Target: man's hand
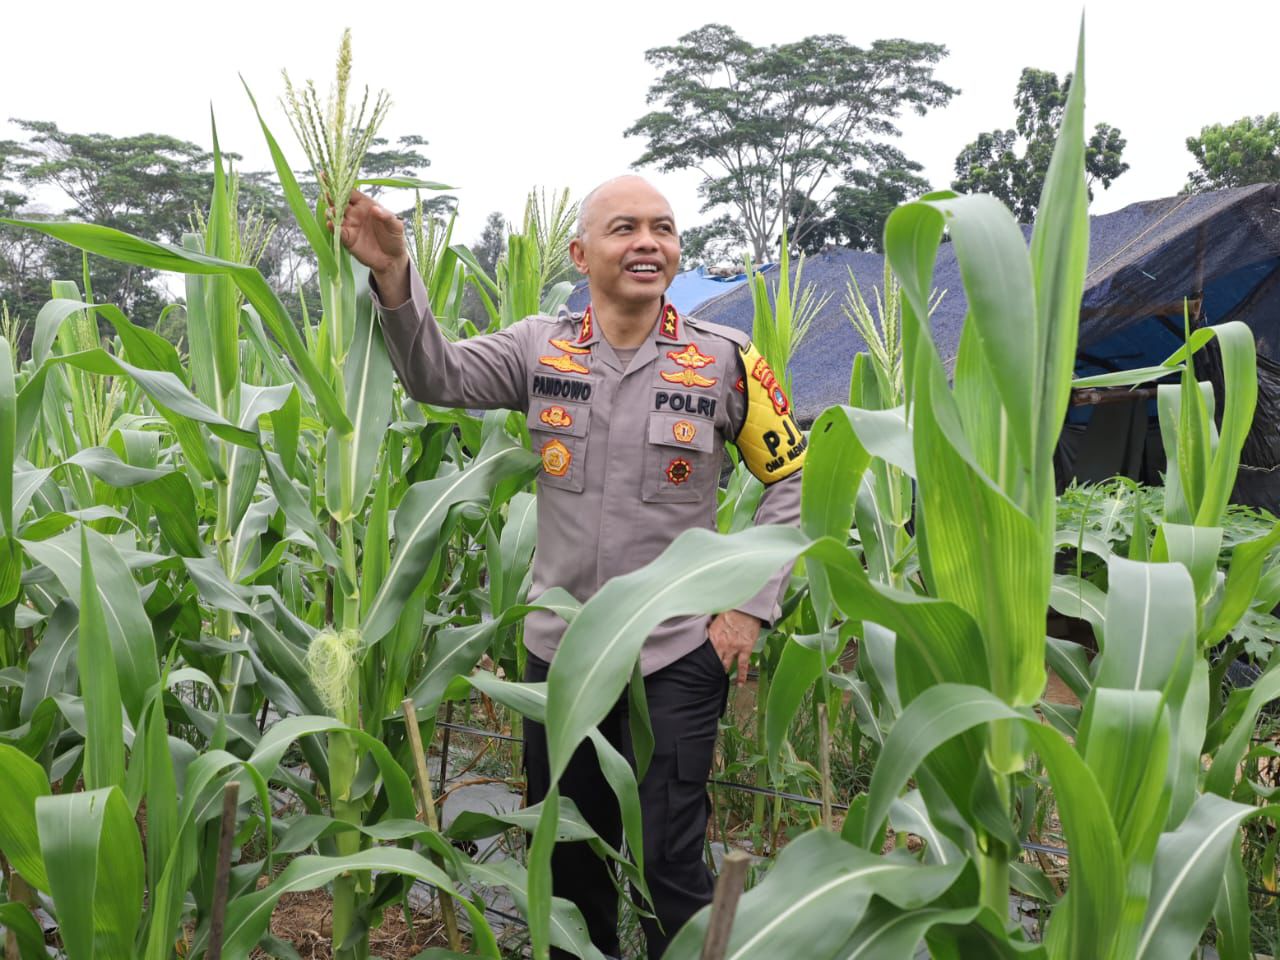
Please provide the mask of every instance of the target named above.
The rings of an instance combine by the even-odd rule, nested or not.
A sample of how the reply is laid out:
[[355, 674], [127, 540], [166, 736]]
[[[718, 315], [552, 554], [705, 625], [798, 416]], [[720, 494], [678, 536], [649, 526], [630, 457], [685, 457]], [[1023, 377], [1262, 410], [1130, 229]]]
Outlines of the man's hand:
[[763, 622], [750, 615], [734, 609], [717, 615], [711, 622], [708, 631], [713, 645], [727, 672], [737, 659], [737, 686], [744, 686], [747, 678], [749, 659], [754, 649]]
[[[353, 190], [350, 196], [341, 227], [341, 240], [352, 256], [370, 269], [374, 276], [382, 301], [389, 306], [396, 306], [409, 300], [408, 268], [409, 258], [403, 224], [392, 212], [364, 194]], [[332, 229], [332, 208], [327, 209], [327, 224]]]

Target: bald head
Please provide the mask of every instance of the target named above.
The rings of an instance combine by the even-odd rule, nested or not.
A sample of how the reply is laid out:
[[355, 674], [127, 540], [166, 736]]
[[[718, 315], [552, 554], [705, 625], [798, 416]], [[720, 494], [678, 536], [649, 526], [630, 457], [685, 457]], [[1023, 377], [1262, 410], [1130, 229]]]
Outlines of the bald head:
[[643, 177], [633, 174], [624, 174], [605, 181], [590, 191], [579, 204], [575, 235], [580, 242], [594, 226], [598, 226], [601, 216], [606, 216], [616, 201], [637, 197], [662, 204], [670, 215], [670, 207], [664, 195]]

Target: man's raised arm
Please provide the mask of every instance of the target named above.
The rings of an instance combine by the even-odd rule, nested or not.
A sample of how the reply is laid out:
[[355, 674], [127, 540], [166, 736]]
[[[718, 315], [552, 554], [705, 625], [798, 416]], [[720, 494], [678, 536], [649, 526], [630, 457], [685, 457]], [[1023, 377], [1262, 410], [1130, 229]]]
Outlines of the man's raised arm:
[[430, 309], [427, 289], [410, 261], [402, 223], [393, 213], [363, 194], [353, 190], [342, 225], [342, 242], [352, 255], [370, 269], [370, 286], [392, 364], [410, 396], [422, 402], [454, 407], [527, 409], [524, 337], [527, 324], [521, 323], [495, 333], [452, 343], [444, 337]]

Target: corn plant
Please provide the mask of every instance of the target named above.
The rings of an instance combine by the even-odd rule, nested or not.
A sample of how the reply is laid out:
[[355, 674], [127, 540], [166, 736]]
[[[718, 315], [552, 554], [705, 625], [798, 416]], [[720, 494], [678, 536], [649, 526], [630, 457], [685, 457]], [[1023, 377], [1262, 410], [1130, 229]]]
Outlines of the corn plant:
[[[265, 831], [266, 858], [236, 868], [224, 949], [241, 956], [264, 936], [272, 907], [283, 893], [333, 884], [336, 954], [365, 957], [368, 930], [387, 898], [405, 900], [403, 877], [425, 879], [460, 897], [456, 882], [520, 886], [520, 874], [467, 864], [439, 834], [417, 823], [400, 701], [411, 695], [429, 717], [448, 689], [523, 612], [521, 579], [531, 551], [531, 497], [518, 497], [516, 534], [506, 534], [507, 506], [537, 460], [520, 446], [521, 424], [398, 403], [362, 272], [311, 209], [265, 122], [262, 126], [288, 199], [318, 262], [325, 313], [300, 331], [253, 265], [257, 229], [239, 222], [234, 178], [226, 173], [214, 131], [214, 191], [209, 209], [181, 248], [153, 243], [89, 224], [25, 224], [100, 255], [187, 274], [188, 369], [168, 342], [66, 287], [37, 320], [32, 361], [18, 370], [5, 346], [0, 413], [10, 424], [3, 449], [4, 636], [21, 697], [4, 688], [6, 782], [21, 785], [0, 816], [0, 849], [18, 869], [8, 892], [41, 891], [67, 930], [73, 917], [111, 913], [111, 955], [172, 956], [183, 918], [195, 921], [194, 953], [208, 943], [217, 795], [233, 777], [244, 784], [237, 818], [244, 829]], [[347, 128], [335, 104], [321, 136], [321, 190], [355, 176], [365, 125]], [[62, 886], [68, 856], [120, 858], [129, 880], [114, 890], [104, 872], [76, 886]], [[96, 423], [61, 388], [64, 369], [119, 394]], [[62, 814], [80, 818], [84, 803], [108, 815], [68, 841], [38, 811], [52, 793]], [[93, 310], [117, 331], [114, 343], [74, 343], [63, 331]], [[572, 906], [556, 906], [557, 941], [590, 956]], [[273, 825], [267, 782], [289, 792], [306, 813]], [[492, 931], [466, 898], [475, 950], [496, 957]], [[131, 818], [145, 801], [149, 842], [144, 867], [135, 871], [138, 835]], [[310, 89], [293, 97], [308, 124], [320, 116]], [[315, 779], [281, 763], [295, 743]], [[484, 579], [484, 542], [507, 555]], [[89, 956], [93, 941], [68, 937], [69, 956]], [[318, 850], [277, 873], [274, 858]], [[429, 190], [439, 185], [387, 179], [383, 184]], [[25, 922], [6, 909], [3, 924], [21, 931]], [[150, 910], [140, 919], [133, 906], [144, 890]], [[460, 255], [445, 245], [455, 276]], [[433, 861], [406, 848], [423, 843]], [[255, 893], [260, 874], [273, 882]]]
[[[838, 612], [860, 632], [869, 696], [880, 700], [883, 746], [866, 796], [855, 798], [841, 837], [819, 829], [790, 843], [762, 884], [744, 897], [726, 955], [833, 957], [912, 954], [921, 938], [940, 956], [1160, 957], [1189, 955], [1217, 906], [1222, 949], [1240, 956], [1242, 874], [1228, 865], [1240, 822], [1271, 810], [1224, 798], [1237, 789], [1235, 749], [1247, 743], [1249, 722], [1230, 730], [1231, 747], [1206, 770], [1200, 763], [1208, 729], [1205, 644], [1246, 609], [1265, 544], [1242, 550], [1238, 592], [1197, 571], [1218, 554], [1213, 536], [1174, 529], [1174, 510], [1152, 558], [1115, 558], [1101, 616], [1105, 644], [1093, 664], [1056, 662], [1042, 630], [1058, 544], [1052, 454], [1067, 406], [1087, 246], [1086, 194], [1083, 171], [1083, 52], [1029, 249], [1013, 217], [991, 198], [934, 195], [897, 209], [886, 227], [886, 251], [903, 290], [904, 410], [834, 408], [815, 421], [805, 471], [804, 533], [760, 528], [718, 539], [699, 530], [686, 534], [650, 567], [609, 584], [574, 617], [547, 680], [547, 713], [553, 777], [623, 688], [646, 631], [664, 617], [728, 607], [750, 595], [779, 564], [803, 555], [815, 612]], [[1164, 406], [1177, 438], [1181, 490], [1168, 494], [1180, 515], [1212, 524], [1226, 503], [1252, 391], [1246, 335], [1220, 327], [1236, 399], [1217, 440], [1207, 417], [1182, 356], [1183, 386]], [[874, 454], [914, 479], [919, 580], [904, 587], [873, 580], [846, 541], [861, 480]], [[1054, 904], [1039, 945], [1007, 921], [1010, 884], [1048, 888], [1017, 862], [1027, 764], [1032, 755], [1047, 773], [1072, 860], [1069, 888]], [[928, 330], [930, 274], [944, 226], [955, 245], [970, 308], [951, 385]], [[1047, 660], [1091, 674], [1080, 717], [1036, 716]], [[922, 855], [880, 853], [888, 824], [924, 839]], [[697, 956], [707, 925], [701, 914], [672, 943], [672, 957]], [[1245, 710], [1270, 698], [1265, 687], [1250, 694]]]

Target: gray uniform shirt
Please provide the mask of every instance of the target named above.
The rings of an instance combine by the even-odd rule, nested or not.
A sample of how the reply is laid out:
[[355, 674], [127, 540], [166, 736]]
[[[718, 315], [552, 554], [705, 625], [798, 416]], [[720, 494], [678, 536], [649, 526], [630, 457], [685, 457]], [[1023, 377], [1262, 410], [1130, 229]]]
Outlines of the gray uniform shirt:
[[[697, 320], [666, 304], [650, 336], [624, 366], [587, 312], [527, 317], [504, 330], [453, 343], [444, 338], [430, 310], [427, 292], [415, 269], [410, 268], [411, 300], [392, 309], [382, 305], [370, 280], [390, 358], [409, 396], [424, 403], [473, 409], [506, 408], [525, 412], [535, 451], [543, 458], [538, 478], [537, 538], [530, 598], [556, 585], [584, 602], [609, 579], [638, 569], [657, 557], [682, 531], [694, 527], [716, 529], [717, 485], [727, 442], [736, 440], [746, 417], [743, 365], [738, 351], [749, 339], [736, 329]], [[650, 674], [694, 650], [706, 640], [709, 616], [665, 620], [646, 640], [641, 657], [642, 672]], [[798, 523], [801, 472], [767, 486], [756, 513], [757, 523]], [[566, 625], [550, 612], [534, 612], [525, 620], [524, 643], [536, 655], [550, 661]], [[738, 609], [772, 623], [788, 572], [782, 569], [757, 595]]]

